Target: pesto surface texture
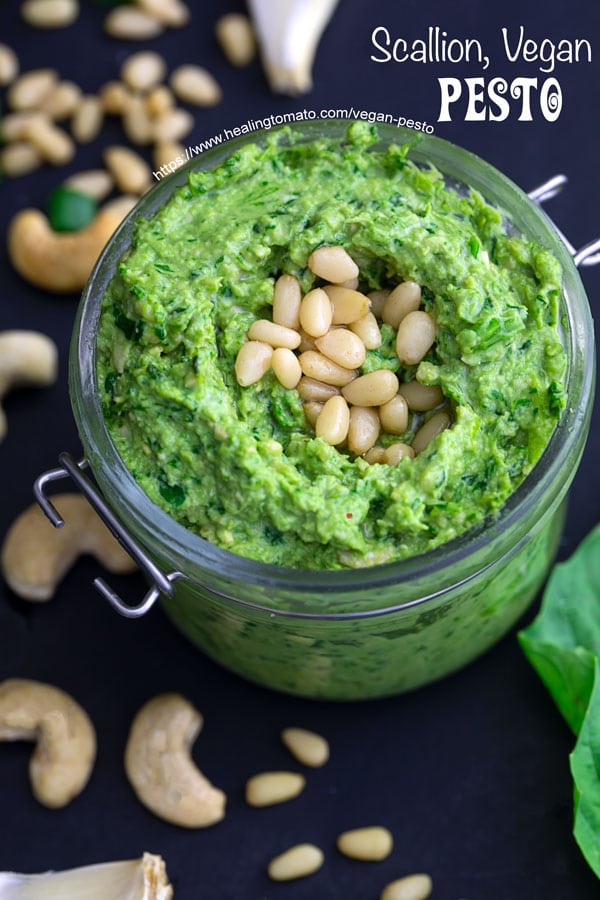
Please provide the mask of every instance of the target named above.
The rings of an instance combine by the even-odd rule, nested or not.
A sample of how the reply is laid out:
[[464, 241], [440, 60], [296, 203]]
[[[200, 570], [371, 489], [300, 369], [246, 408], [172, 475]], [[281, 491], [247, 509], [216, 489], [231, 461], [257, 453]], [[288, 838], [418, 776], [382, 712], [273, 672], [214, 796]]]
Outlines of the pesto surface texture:
[[[261, 145], [245, 145], [214, 170], [194, 172], [152, 219], [138, 221], [131, 249], [120, 264], [104, 298], [98, 336], [98, 381], [106, 424], [126, 465], [148, 496], [189, 529], [229, 551], [276, 565], [320, 569], [366, 566], [422, 553], [493, 517], [530, 470], [545, 447], [562, 408], [565, 356], [557, 327], [561, 282], [560, 265], [545, 248], [507, 233], [500, 214], [474, 192], [462, 197], [435, 168], [414, 164], [407, 145], [378, 148], [376, 131], [363, 123], [353, 123], [344, 141], [323, 139], [304, 143], [293, 131], [271, 136]], [[440, 386], [450, 403], [453, 423], [414, 459], [406, 458], [396, 465], [371, 464], [319, 439], [307, 424], [298, 392], [283, 388], [270, 370], [256, 385], [239, 387], [232, 367], [252, 321], [270, 317], [274, 281], [282, 272], [298, 276], [304, 292], [322, 283], [306, 268], [310, 252], [326, 243], [343, 245], [360, 267], [360, 289], [367, 292], [411, 279], [422, 286], [423, 308], [437, 320], [438, 340], [418, 367], [401, 367], [386, 336], [380, 349], [368, 351], [363, 373], [387, 365], [404, 381], [414, 378]]]

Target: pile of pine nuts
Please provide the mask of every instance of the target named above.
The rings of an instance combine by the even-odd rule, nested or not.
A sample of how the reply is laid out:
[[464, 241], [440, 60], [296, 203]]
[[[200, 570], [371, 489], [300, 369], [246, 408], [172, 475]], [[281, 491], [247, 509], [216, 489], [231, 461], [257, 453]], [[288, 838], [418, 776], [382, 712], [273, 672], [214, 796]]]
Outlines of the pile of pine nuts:
[[[194, 65], [180, 65], [170, 75], [168, 85], [163, 83], [168, 71], [164, 57], [153, 51], [141, 51], [128, 57], [121, 67], [119, 79], [106, 83], [97, 94], [84, 95], [76, 83], [60, 79], [56, 70], [48, 68], [32, 70], [19, 75], [18, 59], [10, 47], [0, 44], [0, 86], [6, 87], [6, 103], [9, 111], [1, 123], [3, 146], [0, 152], [0, 167], [7, 176], [16, 177], [33, 171], [45, 162], [58, 166], [70, 164], [76, 153], [75, 143], [84, 144], [92, 142], [100, 133], [106, 116], [120, 117], [123, 130], [130, 144], [138, 146], [153, 145], [153, 161], [158, 168], [179, 158], [183, 162], [186, 152], [179, 142], [195, 127], [192, 112], [177, 106], [177, 100], [200, 107], [214, 106], [222, 99], [222, 90], [214, 78], [205, 68]], [[129, 147], [122, 147], [120, 153], [105, 153], [105, 164], [122, 192], [140, 195], [152, 185], [152, 170], [143, 157]], [[68, 121], [70, 130], [60, 126]]]
[[[396, 329], [396, 354], [400, 363], [408, 366], [417, 365], [436, 342], [436, 323], [429, 313], [421, 309], [421, 287], [413, 281], [400, 282], [392, 291], [375, 291], [368, 296], [358, 291], [359, 267], [341, 245], [319, 247], [309, 255], [308, 268], [325, 283], [302, 296], [298, 279], [288, 274], [279, 276], [274, 288], [272, 320], [260, 319], [253, 322], [236, 358], [235, 371], [238, 383], [243, 387], [256, 383], [271, 369], [285, 389], [296, 389], [301, 397], [306, 418], [316, 434], [332, 446], [345, 445], [353, 456], [362, 456], [370, 463], [396, 464], [404, 457], [413, 457], [423, 451], [434, 438], [452, 423], [441, 388], [422, 384], [415, 380], [401, 384], [395, 373], [386, 368], [358, 374], [368, 352], [381, 346], [380, 320]], [[416, 430], [410, 444], [398, 441], [382, 446], [377, 444], [380, 434], [403, 436], [409, 431], [410, 415], [433, 412]]]
[[[120, 116], [125, 135], [132, 145], [153, 145], [153, 164], [158, 169], [168, 164], [170, 172], [185, 160], [185, 148], [179, 143], [195, 126], [191, 112], [177, 106], [177, 100], [196, 107], [213, 107], [222, 100], [222, 89], [214, 77], [205, 67], [192, 64], [179, 66], [171, 73], [168, 85], [163, 83], [168, 70], [164, 58], [154, 51], [142, 51], [129, 57], [122, 66], [119, 79], [108, 82], [95, 94], [84, 94], [74, 82], [60, 79], [57, 72], [50, 68], [31, 70], [19, 76], [19, 60], [11, 47], [0, 42], [0, 88], [7, 88], [6, 105], [9, 111], [1, 122], [0, 170], [10, 178], [33, 172], [44, 163], [60, 166], [70, 163], [76, 154], [76, 143], [91, 143], [100, 134], [105, 116]], [[190, 17], [189, 8], [180, 0], [139, 0], [134, 4], [115, 7], [106, 17], [105, 28], [112, 37], [128, 40], [142, 40], [157, 36], [167, 27], [176, 28], [186, 26]], [[256, 40], [250, 19], [240, 12], [220, 16], [215, 25], [215, 36], [229, 62], [236, 67], [248, 65], [256, 56]], [[48, 30], [70, 26], [80, 13], [78, 0], [25, 0], [21, 7], [21, 15], [30, 26]], [[139, 171], [144, 167], [143, 191], [152, 185], [151, 166], [140, 156], [136, 159], [134, 181], [140, 183]], [[124, 189], [126, 193], [142, 193], [128, 184]], [[60, 126], [69, 119], [70, 130]]]

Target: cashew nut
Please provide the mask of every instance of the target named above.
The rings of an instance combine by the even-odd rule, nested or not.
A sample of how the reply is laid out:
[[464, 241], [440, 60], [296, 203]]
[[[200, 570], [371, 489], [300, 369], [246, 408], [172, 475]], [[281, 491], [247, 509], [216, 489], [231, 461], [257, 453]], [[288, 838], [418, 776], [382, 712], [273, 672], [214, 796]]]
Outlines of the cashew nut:
[[0, 740], [32, 740], [38, 743], [30, 761], [29, 773], [34, 794], [40, 803], [51, 808], [61, 808], [83, 790], [90, 776], [96, 753], [96, 740], [93, 725], [84, 710], [65, 692], [51, 685], [27, 679], [8, 679], [0, 684]]
[[56, 293], [67, 293], [79, 291], [83, 288], [102, 249], [123, 218], [117, 206], [109, 205], [99, 211], [91, 223], [81, 231], [62, 233], [53, 231], [46, 217], [41, 211], [31, 208], [23, 209], [13, 217], [8, 229], [8, 251], [12, 263], [21, 276], [34, 285]]
[[37, 504], [31, 504], [13, 523], [5, 538], [0, 556], [0, 563], [4, 577], [10, 588], [19, 596], [28, 600], [42, 602], [50, 599], [54, 594], [58, 584], [79, 556], [88, 553], [94, 555], [110, 572], [127, 573], [135, 570], [135, 563], [112, 535], [83, 496], [78, 494], [59, 494], [51, 499], [66, 522], [62, 528], [52, 528]]
[[214, 787], [196, 767], [190, 755], [190, 749], [203, 724], [202, 716], [185, 697], [174, 693], [166, 693], [153, 698], [142, 707], [133, 721], [125, 752], [125, 767], [127, 776], [140, 801], [156, 815], [172, 823], [191, 828], [204, 827], [217, 823], [224, 817], [226, 797], [222, 791]]
[[[56, 345], [50, 338], [38, 332], [25, 330], [0, 331], [0, 402], [8, 391], [15, 387], [24, 386], [48, 386], [56, 380], [58, 356]], [[4, 437], [6, 430], [6, 418], [0, 406], [0, 440]]]

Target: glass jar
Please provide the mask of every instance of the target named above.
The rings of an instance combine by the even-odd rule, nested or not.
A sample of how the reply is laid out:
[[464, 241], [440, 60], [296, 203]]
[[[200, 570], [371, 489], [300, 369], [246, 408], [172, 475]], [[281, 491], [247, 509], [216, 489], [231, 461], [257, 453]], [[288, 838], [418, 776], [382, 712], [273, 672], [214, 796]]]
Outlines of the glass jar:
[[[595, 357], [592, 322], [584, 290], [575, 265], [559, 233], [533, 201], [497, 170], [469, 152], [438, 138], [424, 137], [410, 153], [415, 161], [434, 163], [454, 186], [474, 187], [494, 206], [506, 212], [514, 230], [546, 246], [560, 261], [564, 275], [562, 318], [567, 356], [566, 407], [537, 465], [486, 528], [467, 533], [421, 556], [358, 570], [312, 571], [270, 566], [228, 552], [191, 533], [148, 499], [121, 461], [103, 421], [96, 381], [96, 334], [102, 299], [119, 260], [129, 245], [136, 216], [151, 216], [186, 179], [188, 169], [213, 168], [246, 142], [261, 142], [270, 131], [254, 133], [207, 152], [150, 191], [114, 234], [98, 262], [82, 297], [72, 341], [70, 376], [72, 404], [85, 454], [104, 499], [123, 527], [162, 571], [172, 573], [173, 596], [161, 598], [166, 614], [205, 653], [242, 676], [275, 689], [314, 698], [351, 699], [385, 696], [415, 688], [460, 668], [498, 641], [514, 624], [537, 594], [556, 552], [565, 513], [566, 494], [578, 466], [588, 431], [593, 397]], [[307, 141], [323, 135], [342, 138], [349, 123], [344, 121], [301, 123]], [[382, 146], [414, 138], [413, 132], [383, 125], [378, 129]]]

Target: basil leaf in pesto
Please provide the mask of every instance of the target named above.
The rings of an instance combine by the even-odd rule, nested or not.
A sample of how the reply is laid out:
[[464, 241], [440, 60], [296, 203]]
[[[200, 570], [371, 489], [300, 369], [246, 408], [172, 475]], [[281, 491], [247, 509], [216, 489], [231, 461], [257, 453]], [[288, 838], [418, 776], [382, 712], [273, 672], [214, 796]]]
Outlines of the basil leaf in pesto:
[[591, 868], [600, 878], [600, 526], [596, 526], [569, 559], [555, 566], [545, 590], [540, 612], [532, 624], [518, 634], [521, 647], [549, 691], [561, 713], [578, 739], [570, 758], [570, 765], [574, 783], [574, 836]]

